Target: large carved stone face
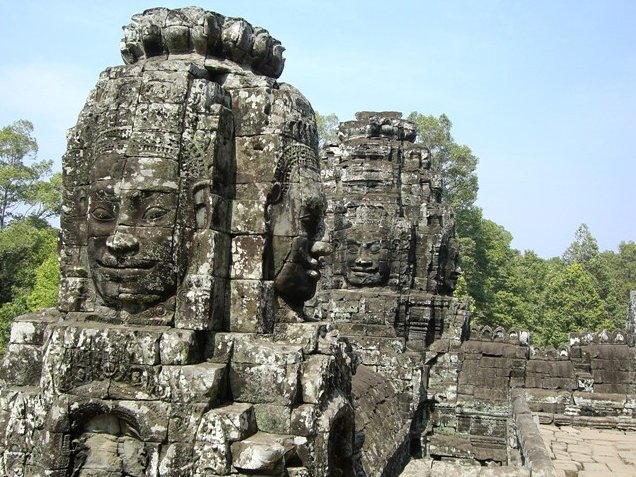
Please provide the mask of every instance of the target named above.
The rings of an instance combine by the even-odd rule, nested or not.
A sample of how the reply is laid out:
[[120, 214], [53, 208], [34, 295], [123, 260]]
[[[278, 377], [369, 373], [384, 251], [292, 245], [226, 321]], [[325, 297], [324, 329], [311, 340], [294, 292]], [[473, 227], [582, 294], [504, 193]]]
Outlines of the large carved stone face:
[[296, 165], [291, 172], [289, 184], [280, 201], [271, 206], [272, 228], [272, 246], [274, 258], [274, 286], [278, 294], [293, 304], [299, 305], [313, 296], [320, 276], [318, 258], [328, 253], [326, 245], [319, 241], [322, 230], [325, 201], [319, 170]]
[[385, 284], [388, 280], [390, 271], [389, 254], [389, 243], [387, 239], [385, 229], [377, 226], [367, 225], [353, 226], [346, 231], [345, 248], [344, 276], [348, 284], [355, 286], [376, 286]]
[[142, 311], [165, 300], [176, 292], [177, 280], [174, 247], [174, 237], [178, 200], [178, 165], [176, 161], [166, 158], [130, 158], [114, 155], [106, 155], [95, 158], [89, 195], [88, 236], [88, 251], [90, 271], [96, 289], [105, 305], [133, 313]]

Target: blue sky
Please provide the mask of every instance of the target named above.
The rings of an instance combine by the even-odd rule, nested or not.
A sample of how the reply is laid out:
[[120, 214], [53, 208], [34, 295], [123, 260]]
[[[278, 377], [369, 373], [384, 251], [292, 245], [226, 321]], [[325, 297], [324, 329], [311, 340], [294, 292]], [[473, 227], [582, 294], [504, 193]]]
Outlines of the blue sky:
[[[200, 1], [198, 6], [230, 16], [240, 16], [267, 29], [286, 46], [286, 67], [281, 79], [298, 87], [321, 114], [336, 113], [341, 120], [349, 120], [359, 110], [418, 112], [438, 115], [445, 112], [452, 120], [455, 140], [471, 147], [480, 160], [478, 171], [480, 189], [478, 202], [487, 217], [503, 226], [514, 235], [513, 246], [521, 250], [532, 249], [545, 258], [562, 254], [580, 223], [587, 223], [602, 249], [615, 249], [621, 240], [636, 240], [636, 148], [636, 2], [615, 0], [451, 1], [396, 0], [392, 2], [371, 0], [303, 2], [299, 1]], [[39, 158], [54, 160], [58, 168], [65, 148], [65, 131], [74, 124], [86, 97], [104, 67], [120, 64], [119, 45], [123, 27], [133, 14], [154, 6], [178, 7], [188, 5], [169, 1], [159, 4], [129, 0], [90, 2], [63, 0], [0, 0], [0, 44], [4, 45], [0, 65], [0, 126], [22, 118], [32, 120], [40, 147]]]

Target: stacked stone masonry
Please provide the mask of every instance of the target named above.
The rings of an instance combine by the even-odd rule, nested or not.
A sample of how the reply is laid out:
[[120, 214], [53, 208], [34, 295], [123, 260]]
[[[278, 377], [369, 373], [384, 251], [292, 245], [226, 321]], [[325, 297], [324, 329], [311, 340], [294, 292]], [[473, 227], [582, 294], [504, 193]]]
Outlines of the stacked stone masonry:
[[125, 28], [120, 50], [125, 64], [104, 70], [69, 135], [63, 166], [61, 281], [58, 307], [15, 318], [0, 369], [0, 474], [9, 476], [186, 477], [241, 475], [299, 476], [389, 476], [406, 475], [554, 475], [535, 421], [548, 425], [579, 425], [632, 430], [636, 400], [634, 357], [634, 296], [625, 331], [578, 335], [562, 348], [536, 349], [526, 332], [487, 327], [471, 329], [468, 307], [452, 297], [460, 271], [453, 213], [442, 201], [442, 178], [432, 164], [431, 152], [416, 142], [415, 125], [397, 112], [361, 112], [338, 128], [339, 141], [319, 149], [313, 107], [297, 89], [277, 80], [284, 67], [283, 46], [265, 30], [240, 19], [190, 7], [171, 10], [159, 7], [135, 16]]

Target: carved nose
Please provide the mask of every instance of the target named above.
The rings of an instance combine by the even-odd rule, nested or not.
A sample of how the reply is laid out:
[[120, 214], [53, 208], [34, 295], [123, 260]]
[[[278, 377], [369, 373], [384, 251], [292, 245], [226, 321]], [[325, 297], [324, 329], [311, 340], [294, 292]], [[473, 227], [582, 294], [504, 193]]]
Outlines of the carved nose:
[[318, 241], [313, 243], [310, 250], [310, 255], [315, 258], [317, 258], [330, 255], [332, 252], [332, 248], [330, 244], [326, 242], [322, 241]]
[[114, 235], [109, 236], [106, 241], [106, 244], [111, 253], [118, 255], [133, 254], [137, 252], [139, 248], [139, 241], [131, 234], [117, 230]]
[[363, 253], [356, 258], [355, 264], [362, 267], [370, 267], [373, 263], [373, 261], [369, 259], [367, 255]]

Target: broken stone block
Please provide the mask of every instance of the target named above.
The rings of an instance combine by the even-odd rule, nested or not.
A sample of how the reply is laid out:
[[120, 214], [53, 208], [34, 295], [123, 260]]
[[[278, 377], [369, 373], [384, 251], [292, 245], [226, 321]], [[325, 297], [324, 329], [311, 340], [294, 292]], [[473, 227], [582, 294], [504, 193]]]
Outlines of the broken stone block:
[[[257, 429], [254, 408], [252, 405], [243, 403], [234, 403], [229, 405], [223, 406], [209, 410], [205, 415], [201, 421], [197, 435], [197, 439], [208, 442], [214, 443], [219, 441], [219, 438], [224, 438], [231, 442], [242, 440], [247, 438], [255, 433]], [[215, 430], [208, 432], [207, 428]]]
[[232, 454], [232, 464], [238, 471], [251, 474], [274, 475], [278, 475], [282, 473], [285, 463], [285, 457], [292, 454], [295, 446], [293, 440], [289, 437], [260, 432], [245, 440], [233, 443], [231, 448]]

